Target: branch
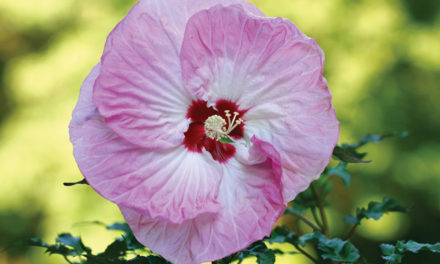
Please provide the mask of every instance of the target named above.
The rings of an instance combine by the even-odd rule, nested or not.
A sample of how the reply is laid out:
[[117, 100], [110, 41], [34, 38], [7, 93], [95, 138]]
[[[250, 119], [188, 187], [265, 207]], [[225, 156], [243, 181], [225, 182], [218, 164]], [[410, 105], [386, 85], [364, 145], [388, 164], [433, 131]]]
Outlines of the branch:
[[293, 244], [296, 249], [301, 253], [311, 260], [315, 263], [319, 264], [318, 260], [316, 259], [307, 252], [299, 247], [298, 245]]
[[355, 232], [356, 228], [360, 225], [358, 224], [354, 224], [352, 228], [351, 228], [349, 232], [345, 238], [345, 240], [347, 240], [351, 238]]
[[289, 210], [288, 208], [288, 212], [291, 214], [296, 216], [297, 217], [312, 228], [314, 231], [318, 231], [322, 233], [323, 232], [322, 229], [314, 224], [308, 219], [296, 211], [294, 210]]
[[326, 215], [324, 209], [323, 204], [318, 193], [317, 192], [312, 182], [311, 187], [311, 189], [318, 203], [320, 213], [322, 221], [323, 227], [323, 233], [329, 238], [330, 238], [329, 231], [329, 229]]

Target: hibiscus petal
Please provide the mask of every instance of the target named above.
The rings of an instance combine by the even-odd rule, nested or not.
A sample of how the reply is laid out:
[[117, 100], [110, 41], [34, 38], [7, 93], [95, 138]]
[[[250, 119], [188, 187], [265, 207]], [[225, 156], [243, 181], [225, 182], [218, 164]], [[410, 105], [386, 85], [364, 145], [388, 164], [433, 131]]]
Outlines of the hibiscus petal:
[[73, 113], [73, 117], [70, 127], [71, 140], [74, 148], [74, 155], [81, 172], [92, 187], [104, 197], [122, 206], [131, 208], [154, 219], [159, 219], [167, 222], [180, 223], [187, 219], [193, 218], [200, 214], [217, 212], [221, 208], [217, 198], [223, 169], [220, 164], [212, 159], [209, 153], [194, 153], [189, 151], [182, 145], [178, 147], [161, 151], [151, 151], [132, 144], [120, 137], [106, 126], [104, 119], [90, 103], [92, 95], [92, 86], [99, 70], [98, 65], [86, 79], [80, 91], [80, 97], [83, 102], [78, 104]]
[[[108, 37], [101, 61], [101, 71], [94, 88], [94, 101], [109, 127], [126, 140], [141, 147], [156, 149], [164, 149], [177, 146], [183, 141], [183, 135], [188, 125], [185, 117], [192, 98], [183, 88], [179, 57], [180, 48], [187, 19], [198, 11], [211, 6], [219, 1], [194, 0], [186, 1], [169, 0], [165, 1], [152, 0], [148, 1], [144, 0], [137, 3], [128, 14], [115, 28]], [[255, 13], [257, 9], [252, 4], [244, 4], [248, 9]], [[224, 0], [224, 4], [245, 2], [237, 0]]]
[[[334, 148], [339, 138], [339, 128], [337, 118], [331, 102], [331, 96], [324, 78], [320, 78], [312, 89], [298, 92], [295, 97], [285, 96], [290, 98], [291, 102], [268, 103], [252, 109], [247, 113], [246, 132], [250, 135], [256, 135], [260, 138], [273, 144], [281, 156], [283, 171], [283, 178], [284, 196], [287, 201], [293, 200], [297, 194], [303, 191], [309, 186], [310, 182], [318, 178], [329, 162]], [[287, 114], [279, 115], [281, 111], [287, 112]], [[286, 107], [280, 111], [277, 110], [283, 106]]]
[[180, 145], [184, 138], [183, 133], [186, 129], [188, 124], [185, 117], [191, 98], [182, 88], [181, 76], [178, 58], [178, 50], [168, 36], [159, 19], [145, 10], [145, 1], [141, 1], [133, 7], [129, 14], [123, 19], [109, 35], [101, 61], [101, 72], [95, 83], [93, 99], [109, 128], [128, 141], [142, 147], [157, 149], [164, 149]]
[[[281, 171], [275, 150], [267, 143], [254, 138], [253, 141], [259, 143], [250, 148], [244, 147], [240, 149], [241, 154], [240, 159], [232, 158], [224, 168], [224, 172], [218, 198], [222, 206], [217, 214], [199, 215], [194, 219], [185, 221], [180, 224], [175, 224], [158, 221], [127, 208], [119, 207], [138, 240], [156, 253], [160, 254], [173, 263], [188, 264], [207, 262], [222, 258], [245, 248], [253, 242], [269, 235], [273, 226], [286, 207], [282, 197], [280, 176], [277, 172]], [[268, 155], [262, 149], [275, 151]]]
[[95, 81], [100, 71], [100, 63], [98, 63], [91, 71], [85, 79], [82, 85], [78, 100], [74, 110], [72, 113], [72, 119], [70, 123], [70, 126], [78, 125], [91, 117], [96, 115], [97, 113], [96, 107], [92, 99], [92, 89]]
[[279, 98], [286, 93], [303, 89], [303, 87], [292, 86], [302, 81], [301, 75], [316, 70], [315, 76], [320, 75], [322, 56], [322, 52], [313, 40], [303, 35], [295, 25], [289, 21], [281, 18], [274, 18], [256, 17], [249, 14], [239, 5], [225, 7], [218, 5], [210, 9], [201, 11], [190, 18], [187, 25], [180, 55], [184, 82], [189, 92], [204, 100], [214, 102], [218, 99], [225, 99], [239, 104], [242, 109], [247, 109], [268, 101]]
[[321, 50], [314, 40], [306, 36], [290, 21], [280, 18], [255, 17], [238, 5], [225, 7], [217, 6], [197, 13], [188, 21], [180, 55], [184, 82], [187, 90], [199, 98], [211, 102], [223, 99], [237, 103], [242, 109], [246, 109], [244, 133], [250, 137], [256, 135], [263, 140], [271, 143], [280, 154], [283, 171], [284, 194], [286, 199], [292, 199], [318, 177], [329, 161], [333, 149], [339, 137], [338, 123], [331, 102], [331, 96], [325, 80], [322, 76], [324, 57]]

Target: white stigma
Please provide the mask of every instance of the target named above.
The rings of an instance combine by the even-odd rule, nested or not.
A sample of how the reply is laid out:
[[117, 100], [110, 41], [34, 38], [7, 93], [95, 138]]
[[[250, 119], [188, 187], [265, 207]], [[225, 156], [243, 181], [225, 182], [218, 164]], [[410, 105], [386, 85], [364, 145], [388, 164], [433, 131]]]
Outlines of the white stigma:
[[232, 121], [231, 119], [231, 115], [229, 110], [225, 110], [225, 116], [227, 117], [227, 121], [219, 115], [213, 115], [206, 119], [204, 124], [205, 128], [206, 136], [212, 139], [216, 139], [217, 141], [223, 138], [227, 138], [229, 133], [233, 130], [244, 121], [240, 117], [237, 121], [236, 119], [240, 113], [234, 111]]

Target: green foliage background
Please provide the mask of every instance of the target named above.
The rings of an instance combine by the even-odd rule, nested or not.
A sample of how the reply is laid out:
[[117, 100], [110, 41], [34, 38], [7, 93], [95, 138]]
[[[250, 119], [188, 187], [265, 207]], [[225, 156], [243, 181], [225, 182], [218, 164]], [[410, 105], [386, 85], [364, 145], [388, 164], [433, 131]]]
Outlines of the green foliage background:
[[[397, 130], [409, 130], [409, 137], [402, 139], [390, 139], [378, 145], [370, 144], [364, 148], [373, 163], [353, 166], [352, 186], [347, 193], [342, 182], [335, 180], [336, 193], [331, 197], [333, 208], [330, 212], [330, 231], [337, 235], [347, 228], [342, 219], [357, 207], [366, 206], [370, 200], [382, 200], [383, 196], [394, 197], [410, 208], [410, 213], [387, 215], [377, 222], [365, 219], [353, 240], [363, 254], [373, 263], [381, 263], [377, 241], [410, 240], [434, 243], [440, 239], [440, 138], [440, 1], [433, 0], [252, 0], [255, 4], [269, 16], [287, 17], [300, 27], [303, 32], [316, 39], [326, 54], [325, 74], [334, 97], [334, 105], [341, 123], [341, 142], [354, 142], [366, 133], [384, 133]], [[118, 0], [1, 0], [0, 6], [0, 250], [25, 237], [40, 237], [51, 242], [57, 234], [68, 231], [81, 236], [86, 243], [99, 251], [116, 236], [85, 222], [99, 220], [109, 223], [122, 220], [116, 207], [100, 197], [87, 186], [65, 187], [61, 183], [82, 179], [72, 156], [67, 127], [83, 79], [99, 59], [107, 34], [136, 1]], [[35, 248], [22, 248], [18, 246], [0, 253], [0, 263], [62, 263], [62, 258], [45, 256], [42, 249]], [[427, 253], [405, 257], [405, 263], [438, 263], [438, 257]], [[278, 263], [288, 263], [293, 259], [298, 263], [308, 263], [303, 257], [286, 255], [276, 259]], [[291, 220], [287, 217], [279, 221], [288, 225]]]

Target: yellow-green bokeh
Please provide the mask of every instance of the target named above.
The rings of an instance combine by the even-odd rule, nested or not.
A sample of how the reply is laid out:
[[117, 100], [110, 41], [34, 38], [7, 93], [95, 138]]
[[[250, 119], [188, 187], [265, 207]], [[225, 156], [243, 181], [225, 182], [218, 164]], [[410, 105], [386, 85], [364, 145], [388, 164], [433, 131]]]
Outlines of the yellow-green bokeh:
[[[440, 220], [440, 143], [438, 135], [440, 131], [440, 26], [439, 5], [430, 0], [419, 1], [430, 10], [421, 11], [415, 0], [270, 0], [252, 0], [266, 15], [288, 17], [305, 33], [316, 39], [326, 54], [325, 74], [334, 97], [334, 104], [341, 123], [341, 141], [350, 142], [367, 133], [381, 133], [396, 130], [409, 130], [410, 138], [402, 140], [391, 139], [386, 142], [365, 147], [372, 164], [354, 166], [353, 186], [347, 192], [336, 179], [337, 192], [330, 197], [335, 206], [329, 213], [331, 227], [335, 234], [342, 235], [349, 226], [342, 224], [342, 218], [357, 206], [366, 206], [370, 199], [380, 200], [385, 195], [400, 198], [413, 209], [413, 216], [388, 216], [378, 223], [371, 220], [359, 229], [357, 238], [361, 247], [378, 239], [424, 239], [428, 241], [440, 236], [440, 229], [423, 232], [420, 222], [433, 223]], [[73, 158], [67, 128], [82, 80], [99, 60], [107, 35], [135, 1], [119, 0], [1, 0], [0, 8], [0, 171], [2, 186], [0, 193], [0, 219], [17, 217], [36, 228], [29, 235], [37, 235], [52, 242], [57, 233], [69, 231], [81, 236], [95, 250], [101, 250], [117, 233], [110, 233], [90, 224], [74, 225], [83, 222], [98, 220], [109, 223], [122, 219], [117, 208], [85, 186], [66, 188], [61, 183], [82, 179]], [[43, 250], [32, 249], [26, 255], [13, 258], [0, 257], [0, 263], [13, 263], [19, 259], [20, 263], [62, 263], [62, 258], [44, 256]], [[307, 263], [296, 255], [279, 257], [278, 263]], [[12, 227], [0, 227], [0, 237], [7, 229]]]

